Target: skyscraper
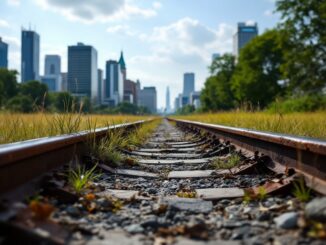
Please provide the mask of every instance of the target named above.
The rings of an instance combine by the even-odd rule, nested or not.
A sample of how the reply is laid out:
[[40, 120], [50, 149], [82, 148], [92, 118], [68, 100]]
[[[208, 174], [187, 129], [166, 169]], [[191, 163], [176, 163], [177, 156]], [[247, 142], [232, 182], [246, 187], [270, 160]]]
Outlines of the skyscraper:
[[123, 77], [121, 71], [120, 65], [117, 61], [113, 60], [110, 60], [106, 62], [106, 74], [105, 78], [106, 78], [103, 94], [103, 104], [112, 104], [112, 100], [113, 101], [113, 105], [117, 105], [119, 103], [123, 101], [124, 84]]
[[0, 36], [0, 68], [8, 68], [8, 44], [2, 41], [2, 39]]
[[240, 53], [241, 48], [243, 48], [250, 40], [258, 35], [258, 28], [257, 23], [252, 24], [252, 25], [244, 23], [245, 22], [241, 22], [239, 23], [238, 24], [237, 31], [234, 35], [233, 40], [233, 51], [235, 56], [238, 57]]
[[123, 55], [123, 51], [121, 51], [119, 62], [120, 68], [122, 74], [122, 78], [124, 82], [126, 81], [127, 73], [126, 65], [124, 59]]
[[171, 111], [170, 102], [170, 94], [169, 87], [167, 87], [166, 94], [166, 108], [165, 106], [166, 113], [169, 113]]
[[189, 99], [190, 93], [195, 91], [195, 74], [193, 73], [185, 73], [184, 75], [183, 92], [183, 96], [188, 97]]
[[62, 90], [62, 86], [61, 69], [61, 59], [59, 55], [46, 55], [45, 58], [44, 76], [40, 80], [44, 83], [48, 85], [49, 91], [57, 91], [57, 92]]
[[103, 71], [102, 69], [98, 69], [98, 99], [99, 103], [102, 103], [102, 98], [103, 84], [104, 86], [103, 81]]
[[156, 88], [154, 87], [144, 87], [140, 92], [139, 100], [140, 102], [140, 106], [142, 106], [147, 107], [150, 111], [152, 113], [156, 113], [157, 111], [157, 97]]
[[83, 43], [79, 43], [75, 46], [68, 46], [68, 74], [67, 78], [68, 86], [68, 91], [72, 93], [74, 96], [83, 97], [85, 96], [90, 97], [93, 103], [98, 103], [97, 95], [98, 97], [98, 81], [97, 58], [97, 51], [93, 47], [89, 45], [84, 45]]
[[21, 43], [22, 41], [21, 50], [21, 78], [22, 82], [24, 82], [32, 80], [39, 80], [39, 67], [40, 45], [40, 39], [39, 35], [35, 32], [30, 30], [26, 31], [27, 30], [22, 30], [22, 36]]

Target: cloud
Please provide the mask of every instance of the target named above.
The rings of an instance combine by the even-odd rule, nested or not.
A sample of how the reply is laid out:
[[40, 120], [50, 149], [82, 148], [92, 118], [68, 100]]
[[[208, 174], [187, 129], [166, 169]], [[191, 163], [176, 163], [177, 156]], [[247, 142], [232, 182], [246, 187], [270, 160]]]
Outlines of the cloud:
[[1, 27], [4, 28], [9, 28], [10, 27], [8, 22], [6, 20], [0, 19], [0, 29]]
[[15, 6], [19, 6], [20, 4], [20, 0], [7, 0], [7, 3], [10, 5]]
[[273, 15], [273, 11], [271, 10], [266, 10], [265, 12], [264, 10], [264, 15], [268, 17], [274, 16]]
[[232, 46], [232, 35], [234, 31], [234, 27], [223, 23], [218, 26], [216, 30], [208, 27], [202, 24], [197, 20], [189, 18], [183, 18], [169, 25], [155, 28], [149, 36], [144, 35], [140, 36], [142, 40], [148, 40], [152, 45], [152, 50], [160, 56], [167, 56], [172, 59], [187, 62], [191, 62], [196, 58], [208, 62], [213, 52], [219, 52], [223, 53], [229, 51]]
[[203, 24], [198, 20], [187, 17], [176, 21], [167, 25], [155, 27], [151, 33], [138, 35], [138, 37], [148, 45], [151, 52], [149, 55], [134, 56], [126, 61], [133, 69], [128, 71], [129, 76], [133, 79], [139, 78], [143, 85], [149, 85], [156, 86], [158, 93], [158, 100], [159, 106], [163, 106], [164, 102], [166, 86], [170, 86], [171, 90], [171, 100], [173, 103], [173, 98], [182, 91], [183, 72], [195, 72], [196, 76], [196, 89], [200, 90], [208, 74], [207, 66], [210, 64], [213, 53], [223, 53], [232, 51], [232, 39], [235, 27], [225, 23], [220, 24], [214, 28], [209, 27]]
[[85, 0], [34, 0], [38, 5], [47, 10], [56, 12], [64, 16], [69, 20], [78, 21], [85, 23], [105, 22], [124, 19], [128, 19], [132, 17], [140, 17], [147, 18], [155, 16], [157, 13], [154, 8], [141, 8], [135, 5], [129, 0], [91, 0], [93, 1]]
[[106, 29], [107, 32], [113, 34], [118, 34], [132, 36], [136, 35], [136, 32], [131, 30], [131, 28], [127, 25], [113, 25], [115, 26], [111, 26]]
[[162, 6], [163, 5], [159, 2], [153, 2], [153, 8], [156, 9], [160, 9]]

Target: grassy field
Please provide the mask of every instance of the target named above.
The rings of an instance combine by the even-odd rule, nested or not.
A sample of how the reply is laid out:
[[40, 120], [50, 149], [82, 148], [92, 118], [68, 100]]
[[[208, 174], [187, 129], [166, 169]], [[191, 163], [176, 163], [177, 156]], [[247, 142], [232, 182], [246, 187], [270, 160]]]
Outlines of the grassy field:
[[184, 116], [176, 116], [175, 118], [204, 122], [208, 123], [253, 129], [265, 131], [275, 132], [295, 135], [326, 139], [326, 112], [297, 113], [285, 114], [275, 114], [264, 112], [223, 112], [219, 113], [196, 114]]
[[147, 116], [114, 115], [92, 115], [70, 114], [48, 114], [44, 113], [30, 114], [4, 113], [0, 113], [0, 144], [8, 143], [42, 137], [71, 133], [87, 129], [92, 129], [99, 127], [146, 119], [149, 117]]

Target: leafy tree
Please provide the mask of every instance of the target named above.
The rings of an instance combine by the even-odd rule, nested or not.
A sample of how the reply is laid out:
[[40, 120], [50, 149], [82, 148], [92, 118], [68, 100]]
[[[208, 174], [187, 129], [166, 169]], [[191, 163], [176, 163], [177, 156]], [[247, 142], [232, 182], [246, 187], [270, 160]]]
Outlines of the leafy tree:
[[28, 81], [28, 82], [21, 84], [20, 89], [21, 94], [23, 95], [30, 96], [35, 106], [45, 108], [49, 105], [49, 99], [47, 95], [48, 91], [48, 89], [47, 85], [38, 81]]
[[74, 97], [68, 92], [59, 92], [57, 93], [50, 93], [51, 101], [51, 103], [57, 111], [62, 112], [67, 112], [72, 110], [74, 102]]
[[7, 105], [6, 104], [7, 109], [18, 112], [23, 112], [25, 113], [32, 112], [34, 108], [33, 107], [33, 101], [31, 97], [26, 95], [17, 95], [8, 100]]
[[224, 54], [224, 55], [214, 60], [209, 68], [211, 75], [206, 81], [204, 89], [202, 90], [201, 97], [202, 108], [204, 111], [213, 110], [224, 110], [232, 108], [234, 105], [233, 101], [234, 101], [230, 83], [235, 67], [235, 60], [233, 55], [229, 54]]
[[193, 113], [195, 111], [195, 107], [192, 105], [187, 105], [177, 110], [176, 114], [183, 115], [185, 115]]
[[281, 87], [278, 82], [282, 79], [280, 67], [283, 61], [282, 38], [282, 33], [277, 30], [271, 30], [253, 39], [241, 50], [237, 67], [231, 81], [234, 94], [238, 102], [249, 102], [264, 107], [274, 100], [275, 97], [281, 93]]
[[326, 1], [316, 0], [278, 0], [276, 3], [277, 11], [281, 13], [282, 19], [280, 26], [286, 34], [284, 37], [288, 38], [288, 46], [284, 49], [285, 55], [285, 62], [282, 66], [282, 71], [287, 79], [289, 80], [289, 91], [291, 92], [295, 91], [301, 93], [319, 93], [326, 85], [326, 27]]
[[5, 68], [0, 68], [0, 106], [7, 100], [14, 96], [18, 93], [17, 82], [16, 78], [17, 72], [18, 71], [3, 69]]

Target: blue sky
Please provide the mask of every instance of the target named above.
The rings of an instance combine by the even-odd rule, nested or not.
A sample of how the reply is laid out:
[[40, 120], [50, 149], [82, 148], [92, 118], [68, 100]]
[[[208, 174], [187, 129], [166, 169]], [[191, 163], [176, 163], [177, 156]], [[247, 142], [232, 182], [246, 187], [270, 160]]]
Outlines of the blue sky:
[[49, 54], [60, 54], [62, 59], [62, 71], [67, 71], [67, 46], [81, 42], [92, 45], [98, 50], [98, 67], [103, 69], [107, 59], [118, 59], [120, 50], [123, 49], [127, 66], [127, 77], [133, 80], [140, 79], [143, 86], [156, 86], [158, 93], [158, 106], [162, 108], [165, 104], [165, 95], [166, 87], [170, 86], [171, 102], [182, 91], [183, 73], [193, 71], [196, 75], [196, 91], [201, 89], [208, 74], [207, 66], [210, 65], [212, 53], [223, 53], [232, 51], [232, 35], [234, 34], [237, 22], [257, 22], [261, 34], [265, 29], [274, 27], [279, 20], [279, 16], [273, 13], [275, 0], [110, 0], [0, 0], [0, 35], [5, 42], [9, 43], [9, 67], [20, 71], [20, 45], [21, 27], [29, 28], [29, 25], [41, 35], [41, 57], [40, 71], [43, 75], [44, 65], [44, 55]]

